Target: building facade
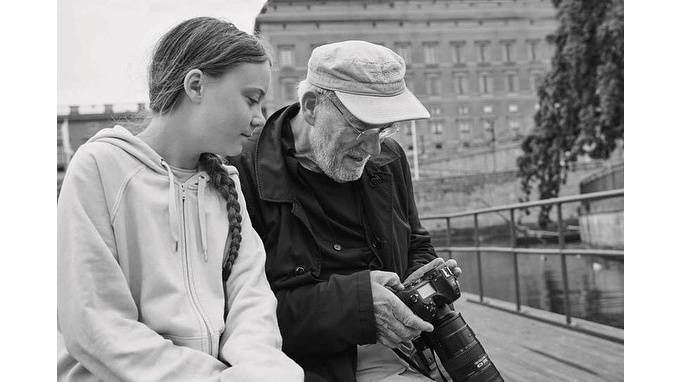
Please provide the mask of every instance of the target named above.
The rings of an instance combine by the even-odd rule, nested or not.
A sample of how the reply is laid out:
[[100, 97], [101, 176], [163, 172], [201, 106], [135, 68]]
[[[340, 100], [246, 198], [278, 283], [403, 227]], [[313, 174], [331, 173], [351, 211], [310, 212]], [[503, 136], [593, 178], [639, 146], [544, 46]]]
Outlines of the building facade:
[[326, 43], [356, 39], [365, 40], [388, 47], [403, 57], [407, 65], [406, 81], [409, 88], [430, 111], [431, 119], [415, 122], [415, 138], [409, 124], [403, 126], [395, 138], [410, 155], [417, 153], [422, 176], [460, 175], [514, 169], [521, 139], [533, 126], [533, 117], [537, 105], [536, 88], [549, 68], [552, 51], [545, 37], [556, 29], [555, 10], [549, 0], [428, 0], [353, 0], [331, 1], [293, 0], [285, 1], [269, 0], [256, 20], [256, 29], [269, 43], [273, 52], [272, 82], [265, 103], [266, 111], [270, 113], [285, 105], [297, 101], [297, 83], [306, 77], [306, 62], [315, 47]]

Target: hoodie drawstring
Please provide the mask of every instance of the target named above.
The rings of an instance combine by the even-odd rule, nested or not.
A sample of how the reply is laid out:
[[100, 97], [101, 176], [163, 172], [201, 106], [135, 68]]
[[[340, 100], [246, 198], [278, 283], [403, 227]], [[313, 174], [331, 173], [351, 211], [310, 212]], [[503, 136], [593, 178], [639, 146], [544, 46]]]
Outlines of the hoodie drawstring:
[[206, 176], [202, 175], [199, 175], [198, 188], [198, 199], [197, 199], [199, 219], [199, 235], [200, 233], [204, 261], [207, 262], [208, 260], [207, 243], [205, 221], [204, 198], [205, 194], [205, 190], [207, 182]]
[[179, 240], [179, 227], [177, 207], [175, 197], [175, 188], [174, 175], [171, 169], [165, 160], [161, 159], [161, 165], [168, 171], [169, 185], [169, 195], [168, 199], [169, 207], [169, 222], [172, 238], [174, 242], [175, 246], [175, 252], [179, 251], [178, 250]]

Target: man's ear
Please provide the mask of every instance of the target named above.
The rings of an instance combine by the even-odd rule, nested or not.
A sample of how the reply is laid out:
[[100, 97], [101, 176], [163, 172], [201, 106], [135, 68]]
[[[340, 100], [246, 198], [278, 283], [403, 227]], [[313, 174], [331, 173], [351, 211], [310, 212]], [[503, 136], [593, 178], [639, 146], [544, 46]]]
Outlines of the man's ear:
[[306, 123], [314, 127], [315, 117], [316, 119], [315, 109], [319, 101], [318, 95], [312, 91], [308, 91], [303, 94], [301, 101], [301, 109], [302, 115]]
[[205, 77], [201, 70], [197, 69], [192, 69], [185, 75], [184, 80], [184, 90], [187, 96], [192, 103], [200, 103], [203, 95]]

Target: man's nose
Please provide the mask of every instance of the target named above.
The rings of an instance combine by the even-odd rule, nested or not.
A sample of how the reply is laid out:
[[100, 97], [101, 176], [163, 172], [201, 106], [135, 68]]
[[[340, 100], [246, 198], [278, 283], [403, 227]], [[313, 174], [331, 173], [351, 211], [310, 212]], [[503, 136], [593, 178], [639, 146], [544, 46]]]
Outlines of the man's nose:
[[372, 156], [376, 156], [380, 154], [381, 150], [381, 141], [378, 134], [373, 134], [363, 138], [361, 142], [361, 148]]

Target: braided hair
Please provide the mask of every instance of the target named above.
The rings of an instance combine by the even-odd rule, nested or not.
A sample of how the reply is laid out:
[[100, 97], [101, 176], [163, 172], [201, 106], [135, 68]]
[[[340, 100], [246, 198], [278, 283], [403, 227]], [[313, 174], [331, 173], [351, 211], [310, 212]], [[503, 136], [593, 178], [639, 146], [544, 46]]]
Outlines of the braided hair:
[[199, 168], [207, 173], [210, 178], [210, 184], [226, 201], [226, 206], [229, 225], [228, 237], [230, 237], [229, 245], [225, 247], [223, 260], [222, 275], [223, 282], [227, 280], [230, 274], [239, 250], [241, 241], [241, 224], [242, 218], [235, 183], [230, 177], [223, 165], [225, 163], [221, 157], [215, 154], [209, 153], [202, 153], [199, 158]]

